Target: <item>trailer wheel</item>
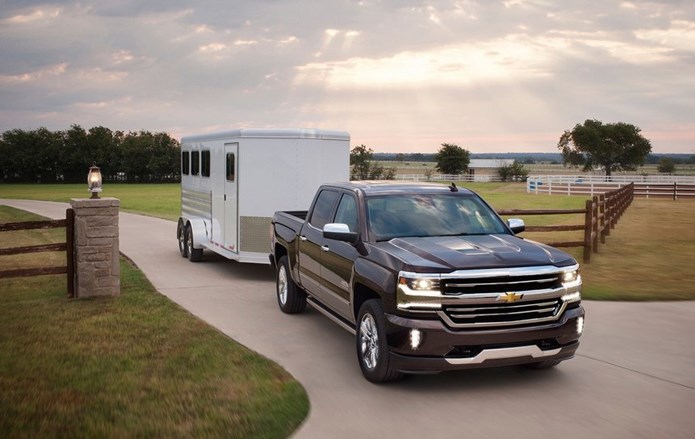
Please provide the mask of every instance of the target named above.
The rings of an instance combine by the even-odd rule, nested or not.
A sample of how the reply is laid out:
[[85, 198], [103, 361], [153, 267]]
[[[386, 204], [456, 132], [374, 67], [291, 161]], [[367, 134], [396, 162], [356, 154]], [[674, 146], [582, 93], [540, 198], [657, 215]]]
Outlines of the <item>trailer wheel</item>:
[[380, 383], [398, 380], [405, 376], [402, 372], [393, 369], [389, 363], [389, 349], [386, 337], [386, 320], [381, 302], [376, 299], [371, 299], [364, 302], [360, 308], [357, 321], [356, 347], [359, 364], [364, 377], [371, 382]]
[[278, 262], [276, 277], [276, 288], [278, 304], [280, 308], [284, 313], [291, 314], [300, 313], [305, 310], [307, 301], [306, 293], [298, 287], [291, 277], [288, 260], [287, 256], [282, 256]]
[[185, 228], [186, 244], [186, 251], [189, 261], [194, 262], [199, 262], [202, 258], [203, 253], [203, 249], [198, 249], [194, 248], [193, 234], [190, 225]]
[[187, 258], [188, 256], [188, 250], [186, 242], [186, 227], [180, 221], [177, 228], [177, 238], [179, 250], [182, 257]]

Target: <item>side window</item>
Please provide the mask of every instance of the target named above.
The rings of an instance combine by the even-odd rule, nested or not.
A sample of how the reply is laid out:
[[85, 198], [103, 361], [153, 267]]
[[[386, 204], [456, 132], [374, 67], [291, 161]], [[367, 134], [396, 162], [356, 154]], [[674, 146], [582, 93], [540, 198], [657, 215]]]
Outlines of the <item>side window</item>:
[[235, 154], [229, 152], [226, 156], [226, 177], [227, 181], [234, 182], [235, 180]]
[[182, 175], [189, 175], [190, 171], [190, 154], [187, 150], [182, 152], [181, 161], [181, 171]]
[[196, 175], [194, 176], [200, 175], [200, 167], [199, 169], [200, 159], [199, 152], [197, 151], [192, 151], [191, 154], [191, 175]]
[[354, 197], [345, 193], [341, 199], [337, 209], [334, 221], [336, 223], [342, 223], [347, 224], [351, 232], [358, 232], [358, 219], [357, 204]]
[[208, 150], [205, 150], [201, 151], [201, 175], [204, 177], [209, 177], [210, 175], [210, 151]]
[[311, 225], [317, 228], [322, 229], [324, 225], [330, 222], [330, 218], [336, 201], [340, 194], [338, 192], [329, 190], [323, 190], [319, 195], [315, 204], [310, 221]]

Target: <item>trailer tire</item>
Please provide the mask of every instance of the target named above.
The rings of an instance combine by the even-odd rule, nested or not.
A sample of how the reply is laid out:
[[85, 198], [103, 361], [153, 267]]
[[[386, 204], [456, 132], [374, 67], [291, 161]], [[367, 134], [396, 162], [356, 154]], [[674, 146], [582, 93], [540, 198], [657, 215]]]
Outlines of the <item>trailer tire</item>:
[[180, 220], [177, 227], [177, 238], [179, 250], [182, 257], [187, 258], [188, 256], [188, 250], [186, 242], [186, 227]]
[[276, 276], [276, 292], [278, 304], [282, 312], [289, 314], [301, 313], [306, 309], [307, 299], [306, 293], [293, 281], [290, 271], [288, 257], [283, 255], [278, 262]]
[[194, 248], [193, 234], [190, 225], [185, 227], [186, 245], [186, 251], [188, 259], [192, 262], [199, 262], [202, 258], [203, 253], [203, 249], [198, 249]]

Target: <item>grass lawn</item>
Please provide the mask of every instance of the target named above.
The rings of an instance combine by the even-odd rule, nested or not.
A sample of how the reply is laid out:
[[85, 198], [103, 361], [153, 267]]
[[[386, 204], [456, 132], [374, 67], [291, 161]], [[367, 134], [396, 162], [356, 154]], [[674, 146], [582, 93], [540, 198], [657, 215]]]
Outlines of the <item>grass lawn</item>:
[[[129, 212], [158, 217], [175, 221], [180, 215], [180, 184], [113, 184], [105, 183], [101, 197], [112, 197], [120, 199], [121, 210]], [[69, 202], [71, 198], [89, 198], [90, 194], [86, 184], [0, 184], [0, 198], [17, 199], [26, 199], [65, 202]]]
[[[0, 436], [17, 438], [54, 437], [182, 437], [278, 438], [290, 435], [308, 414], [309, 401], [301, 385], [279, 366], [239, 345], [156, 292], [144, 275], [126, 261], [121, 260], [122, 292], [120, 297], [89, 300], [67, 300], [65, 275], [0, 280]], [[0, 233], [0, 247], [6, 247], [60, 241], [64, 235], [64, 229]], [[36, 216], [0, 205], [0, 222], [35, 220]], [[62, 253], [33, 254], [34, 263], [61, 265], [64, 260]], [[4, 255], [0, 260], [0, 270], [15, 268], [17, 261]]]

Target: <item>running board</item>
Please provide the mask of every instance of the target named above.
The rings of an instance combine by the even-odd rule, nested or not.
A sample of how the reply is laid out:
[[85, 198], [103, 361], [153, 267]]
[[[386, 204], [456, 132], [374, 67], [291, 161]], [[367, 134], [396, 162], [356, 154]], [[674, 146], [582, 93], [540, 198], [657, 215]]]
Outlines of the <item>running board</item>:
[[341, 318], [326, 308], [312, 297], [308, 295], [307, 301], [312, 307], [337, 324], [342, 328], [350, 333], [350, 334], [355, 335], [357, 331], [351, 325], [346, 322]]

